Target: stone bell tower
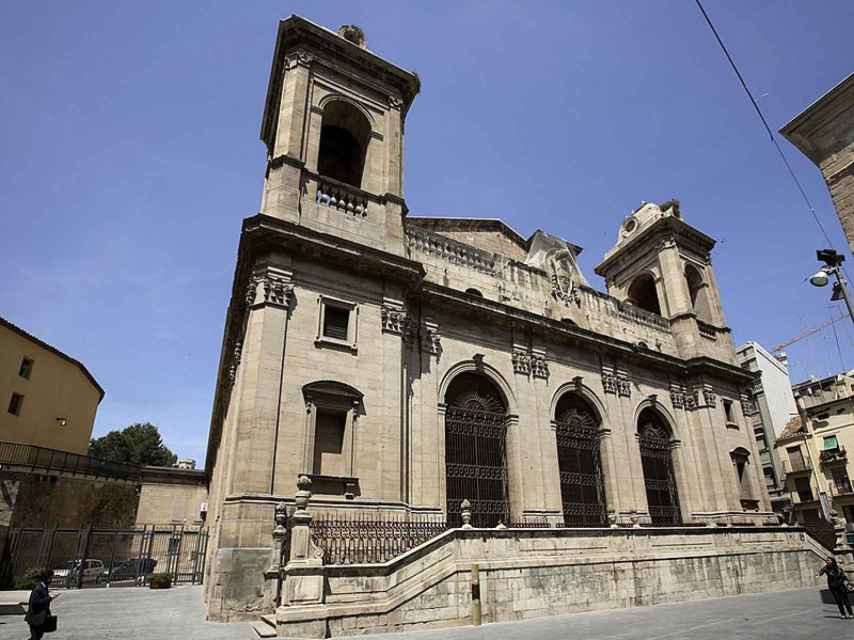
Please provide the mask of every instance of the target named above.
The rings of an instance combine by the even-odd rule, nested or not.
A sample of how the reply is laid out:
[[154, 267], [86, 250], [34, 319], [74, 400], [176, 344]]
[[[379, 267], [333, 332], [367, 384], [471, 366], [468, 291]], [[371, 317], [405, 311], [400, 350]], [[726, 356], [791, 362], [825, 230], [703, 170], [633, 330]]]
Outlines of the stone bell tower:
[[403, 195], [403, 137], [406, 114], [421, 86], [417, 76], [370, 52], [362, 29], [349, 25], [342, 26], [337, 34], [294, 15], [280, 22], [260, 135], [267, 147], [268, 155], [261, 213], [402, 255], [404, 251], [402, 218], [407, 210]]
[[685, 222], [682, 217], [678, 200], [671, 200], [662, 204], [644, 203], [623, 220], [617, 242], [594, 271], [605, 278], [609, 294], [644, 310], [669, 319], [682, 356], [687, 358], [706, 355], [734, 364], [734, 350], [729, 329], [726, 325], [710, 256], [715, 240]]

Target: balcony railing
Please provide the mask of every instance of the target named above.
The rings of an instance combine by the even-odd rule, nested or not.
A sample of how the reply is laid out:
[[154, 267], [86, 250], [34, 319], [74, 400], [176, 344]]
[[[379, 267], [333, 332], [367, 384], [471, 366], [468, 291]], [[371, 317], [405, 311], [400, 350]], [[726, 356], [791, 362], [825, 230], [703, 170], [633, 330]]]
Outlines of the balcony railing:
[[11, 467], [48, 472], [52, 471], [132, 481], [141, 481], [141, 467], [129, 464], [112, 462], [74, 453], [18, 443], [0, 442], [0, 467]]
[[819, 456], [821, 464], [828, 465], [826, 464], [843, 463], [847, 462], [847, 453], [846, 448], [842, 447], [837, 449], [829, 449], [821, 451]]
[[326, 177], [317, 176], [317, 190], [315, 200], [317, 204], [336, 209], [357, 219], [361, 219], [367, 216], [369, 198], [368, 194], [357, 188]]
[[793, 475], [805, 473], [812, 471], [811, 465], [805, 461], [792, 461], [790, 460], [784, 464], [785, 471], [787, 475]]
[[831, 494], [836, 497], [847, 496], [854, 493], [854, 489], [849, 481], [847, 483], [831, 485]]

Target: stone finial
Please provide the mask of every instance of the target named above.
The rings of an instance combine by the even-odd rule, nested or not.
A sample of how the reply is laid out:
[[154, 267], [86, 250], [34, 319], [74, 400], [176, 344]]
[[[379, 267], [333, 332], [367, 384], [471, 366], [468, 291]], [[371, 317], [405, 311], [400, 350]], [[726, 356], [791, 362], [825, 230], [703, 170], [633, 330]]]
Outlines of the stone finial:
[[359, 27], [355, 25], [342, 25], [337, 32], [339, 36], [361, 48], [367, 49], [367, 42], [363, 30]]
[[499, 521], [495, 528], [498, 529], [507, 529], [507, 526], [501, 521]]
[[310, 490], [312, 483], [311, 479], [306, 475], [299, 475], [298, 477], [297, 484], [298, 490], [295, 496], [295, 504], [298, 511], [305, 511], [307, 507], [312, 494]]
[[464, 499], [461, 503], [461, 517], [463, 524], [463, 528], [472, 528], [471, 522], [472, 516], [472, 507], [471, 503], [468, 499]]

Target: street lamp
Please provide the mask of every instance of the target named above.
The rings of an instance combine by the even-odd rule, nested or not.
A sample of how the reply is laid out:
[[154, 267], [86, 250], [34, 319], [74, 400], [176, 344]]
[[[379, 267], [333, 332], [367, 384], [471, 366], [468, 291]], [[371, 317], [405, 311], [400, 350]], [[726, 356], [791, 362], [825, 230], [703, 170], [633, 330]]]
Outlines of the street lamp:
[[852, 322], [854, 322], [854, 312], [847, 286], [847, 282], [844, 277], [840, 272], [841, 263], [845, 260], [845, 256], [838, 254], [834, 249], [825, 249], [816, 251], [818, 261], [826, 263], [823, 267], [809, 278], [809, 282], [814, 286], [819, 287], [827, 286], [830, 280], [828, 276], [835, 275], [836, 282], [833, 283], [833, 289], [831, 297], [831, 301], [844, 300], [847, 306]]

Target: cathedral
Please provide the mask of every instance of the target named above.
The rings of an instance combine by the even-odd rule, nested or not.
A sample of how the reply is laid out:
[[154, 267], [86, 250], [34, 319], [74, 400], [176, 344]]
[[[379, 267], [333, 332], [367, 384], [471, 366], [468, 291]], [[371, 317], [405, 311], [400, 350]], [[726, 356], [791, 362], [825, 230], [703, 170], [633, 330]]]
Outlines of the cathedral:
[[[746, 417], [756, 411], [749, 393], [755, 376], [737, 366], [711, 259], [715, 240], [691, 225], [678, 200], [645, 203], [625, 217], [614, 213], [615, 243], [595, 269], [607, 291], [593, 289], [578, 268], [579, 246], [541, 229], [526, 237], [498, 219], [422, 217], [410, 210], [403, 191], [405, 119], [421, 87], [418, 76], [372, 53], [360, 28], [348, 25], [335, 32], [293, 15], [280, 21], [260, 131], [268, 152], [260, 213], [244, 219], [223, 340], [208, 449], [210, 547], [205, 589], [209, 618], [229, 621], [275, 611], [281, 635], [317, 637], [433, 621], [399, 592], [402, 565], [425, 576], [422, 565], [454, 540], [464, 556], [478, 544], [513, 544], [503, 557], [524, 564], [525, 550], [539, 548], [543, 557], [579, 558], [579, 541], [601, 540], [603, 559], [642, 542], [661, 556], [715, 549], [720, 567], [738, 554], [723, 533], [764, 545], [782, 545], [801, 560], [780, 560], [780, 577], [792, 588], [812, 575], [792, 578], [813, 548], [779, 524], [769, 505], [755, 440]], [[381, 564], [339, 567], [320, 551], [299, 556], [295, 546], [323, 547], [298, 535], [309, 514], [394, 522], [420, 518], [442, 523], [434, 540]], [[279, 565], [271, 557], [278, 505], [286, 505], [295, 528]], [[501, 620], [501, 567], [496, 566], [484, 602], [487, 619]], [[454, 594], [441, 624], [468, 616], [462, 588], [447, 585], [437, 593]], [[424, 593], [468, 573], [459, 557], [445, 578], [422, 579]], [[667, 599], [636, 595], [614, 597], [615, 607]], [[773, 583], [776, 569], [765, 567], [763, 582]], [[365, 625], [345, 623], [349, 616], [366, 618]], [[375, 581], [353, 586], [358, 574]]]

